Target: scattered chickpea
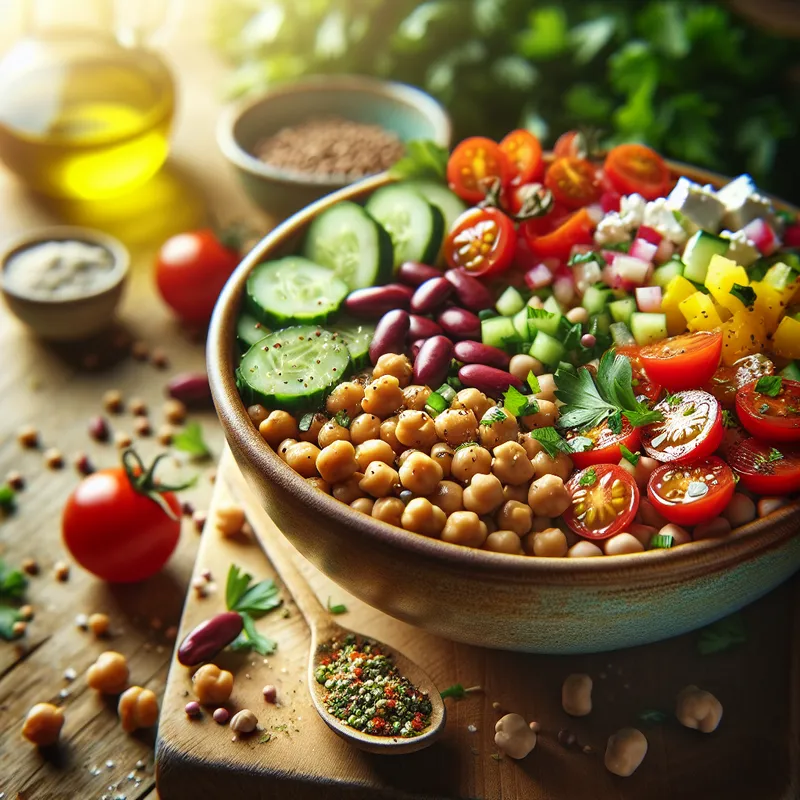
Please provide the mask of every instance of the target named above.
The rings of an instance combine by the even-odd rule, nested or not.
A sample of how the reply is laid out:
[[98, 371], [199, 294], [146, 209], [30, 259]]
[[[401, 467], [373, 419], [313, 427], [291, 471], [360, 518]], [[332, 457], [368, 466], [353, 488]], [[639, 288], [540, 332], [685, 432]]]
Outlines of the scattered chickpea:
[[43, 455], [44, 461], [47, 467], [54, 470], [61, 469], [64, 465], [64, 459], [61, 451], [56, 448], [48, 448]]
[[27, 557], [21, 561], [21, 570], [30, 576], [35, 576], [39, 574], [40, 570], [39, 563], [34, 558]]
[[527, 455], [523, 446], [515, 441], [507, 441], [494, 448], [494, 458], [492, 464], [492, 473], [504, 484], [518, 485], [527, 483], [534, 477], [534, 469], [533, 464]]
[[405, 448], [398, 440], [396, 434], [396, 430], [399, 419], [399, 416], [392, 416], [382, 422], [380, 428], [380, 438], [392, 447], [393, 453], [398, 454], [402, 452]]
[[35, 614], [33, 605], [26, 604], [21, 606], [18, 610], [19, 615], [21, 616], [24, 621], [29, 621], [33, 619]]
[[129, 670], [125, 656], [117, 651], [104, 651], [89, 668], [87, 672], [87, 682], [90, 688], [105, 694], [120, 694], [125, 688], [129, 678]]
[[507, 502], [512, 500], [523, 503], [527, 503], [528, 485], [526, 484], [514, 485], [506, 484], [503, 488], [503, 494], [504, 498]]
[[527, 415], [521, 418], [522, 424], [529, 430], [545, 427], [552, 427], [555, 423], [559, 416], [558, 408], [555, 403], [547, 400], [538, 400], [539, 409], [536, 413]]
[[451, 466], [451, 476], [464, 483], [468, 483], [476, 474], [490, 474], [492, 466], [492, 457], [490, 451], [480, 445], [474, 445], [455, 450]]
[[555, 379], [553, 374], [547, 373], [549, 374], [541, 374], [537, 376], [538, 384], [539, 382], [540, 392], [533, 394], [533, 397], [538, 400], [546, 400], [552, 402], [556, 401], [555, 393], [556, 387]]
[[655, 508], [652, 504], [646, 497], [641, 497], [640, 502], [639, 509], [637, 513], [637, 520], [644, 524], [659, 528], [659, 529], [669, 523]]
[[355, 382], [345, 382], [337, 385], [328, 397], [326, 401], [326, 409], [332, 415], [342, 411], [353, 420], [362, 410], [362, 401], [365, 395], [364, 387], [360, 384]]
[[[757, 507], [759, 517], [764, 517], [770, 514], [786, 504], [786, 499], [779, 497], [763, 497], [759, 499]], [[695, 538], [697, 538], [696, 531], [695, 532]]]
[[528, 502], [536, 515], [554, 518], [559, 516], [570, 507], [570, 497], [561, 478], [551, 474], [547, 474], [534, 481], [529, 488]]
[[104, 636], [109, 632], [110, 621], [108, 616], [103, 613], [92, 613], [88, 619], [88, 626], [93, 635], [99, 638]]
[[264, 686], [262, 691], [264, 698], [267, 703], [274, 704], [277, 702], [277, 688], [273, 685], [268, 684]]
[[751, 498], [740, 492], [735, 492], [722, 515], [726, 518], [733, 528], [735, 528], [753, 521], [757, 515], [756, 505]]
[[349, 505], [355, 500], [366, 495], [359, 485], [364, 476], [363, 472], [355, 472], [353, 475], [343, 482], [332, 485], [331, 493], [336, 499]]
[[475, 474], [463, 494], [463, 503], [466, 510], [473, 511], [480, 515], [494, 513], [503, 503], [502, 483], [495, 475]]
[[19, 621], [14, 622], [11, 629], [12, 636], [16, 638], [22, 637], [27, 631], [27, 621], [17, 620]]
[[119, 449], [123, 449], [131, 446], [132, 442], [132, 439], [130, 435], [123, 431], [117, 431], [114, 435], [114, 442], [115, 446]]
[[403, 390], [403, 403], [407, 409], [420, 411], [424, 410], [428, 399], [432, 391], [429, 387], [418, 385], [408, 385]]
[[158, 369], [166, 369], [169, 365], [169, 359], [167, 355], [163, 350], [157, 348], [152, 351], [150, 359], [151, 364]]
[[632, 728], [625, 728], [618, 731], [609, 738], [605, 754], [604, 761], [606, 768], [614, 774], [623, 777], [629, 777], [641, 764], [647, 752], [648, 746], [647, 739], [639, 730]]
[[535, 375], [541, 375], [544, 371], [544, 367], [541, 361], [527, 354], [518, 354], [511, 357], [509, 368], [509, 372], [520, 380], [524, 382], [531, 371]]
[[373, 380], [387, 375], [395, 377], [398, 381], [400, 387], [404, 388], [409, 385], [413, 371], [413, 367], [407, 356], [390, 353], [386, 353], [379, 358], [373, 369]]
[[626, 531], [640, 542], [644, 549], [647, 549], [652, 538], [652, 537], [658, 533], [658, 529], [657, 528], [639, 523], [631, 523]]
[[619, 465], [633, 477], [639, 489], [643, 491], [645, 490], [651, 474], [659, 464], [656, 460], [643, 455], [641, 455], [637, 461], [636, 465], [631, 464], [625, 457], [620, 459]]
[[369, 464], [364, 472], [364, 476], [359, 483], [359, 487], [365, 492], [375, 498], [387, 497], [393, 493], [394, 489], [400, 482], [398, 472], [387, 464], [381, 461], [376, 461]]
[[509, 500], [504, 503], [498, 511], [495, 520], [498, 526], [502, 530], [512, 530], [519, 538], [530, 532], [532, 523], [532, 511], [526, 502], [522, 502], [514, 500]]
[[369, 383], [364, 391], [364, 398], [361, 403], [363, 411], [383, 418], [387, 417], [403, 405], [404, 397], [398, 379], [392, 375], [384, 375]]
[[589, 675], [578, 673], [573, 673], [566, 678], [562, 687], [562, 707], [567, 714], [577, 717], [586, 716], [592, 711], [592, 694], [593, 682]]
[[381, 420], [376, 416], [371, 414], [361, 413], [352, 419], [349, 430], [351, 442], [357, 446], [369, 440], [375, 440], [380, 439], [381, 425]]
[[69, 565], [61, 561], [59, 561], [54, 564], [53, 570], [55, 579], [60, 582], [65, 582], [69, 579], [70, 571]]
[[309, 442], [301, 441], [289, 447], [286, 453], [286, 463], [303, 477], [313, 477], [319, 475], [316, 464], [320, 453], [319, 448]]
[[166, 446], [170, 445], [175, 434], [175, 428], [169, 424], [161, 424], [157, 431], [156, 438], [159, 444]]
[[507, 409], [498, 406], [496, 411], [491, 407], [481, 418], [479, 426], [479, 436], [480, 444], [491, 451], [502, 443], [510, 441], [516, 442], [519, 434], [519, 428], [516, 417]]
[[689, 685], [679, 692], [676, 703], [676, 716], [680, 723], [686, 727], [706, 733], [710, 733], [716, 730], [722, 718], [723, 708], [718, 699], [712, 694], [693, 685]]
[[542, 516], [534, 515], [532, 519], [531, 530], [534, 532], [540, 532], [553, 527], [557, 527], [551, 518]]
[[439, 439], [452, 447], [456, 447], [464, 443], [477, 441], [478, 437], [477, 427], [478, 423], [473, 411], [465, 408], [450, 408], [439, 414], [434, 420], [435, 431]]
[[508, 530], [498, 530], [488, 534], [483, 546], [484, 549], [501, 553], [522, 555], [523, 551], [520, 538], [514, 531]]
[[124, 406], [122, 392], [116, 389], [112, 389], [105, 392], [102, 399], [103, 407], [110, 413], [120, 413]]
[[403, 487], [419, 495], [427, 495], [433, 492], [443, 477], [443, 471], [439, 464], [424, 453], [413, 453], [400, 468], [399, 473], [400, 481]]
[[374, 499], [366, 497], [362, 497], [356, 499], [350, 503], [350, 507], [357, 511], [367, 515], [371, 515], [374, 504]]
[[351, 439], [349, 429], [340, 425], [336, 420], [332, 419], [323, 425], [318, 436], [318, 444], [320, 448], [324, 448], [336, 441], [345, 441], [350, 442]]
[[528, 458], [532, 459], [536, 457], [539, 453], [544, 452], [544, 448], [538, 440], [532, 437], [530, 433], [524, 433], [519, 436], [518, 440], [525, 450]]
[[328, 417], [325, 414], [319, 413], [313, 415], [307, 431], [300, 431], [297, 438], [301, 441], [309, 442], [316, 445], [318, 441], [320, 431], [328, 420]]
[[199, 702], [203, 705], [219, 705], [227, 702], [232, 692], [234, 680], [232, 673], [221, 669], [214, 664], [205, 664], [196, 671], [192, 678], [194, 692]]
[[247, 734], [252, 732], [256, 729], [258, 722], [256, 715], [250, 709], [242, 709], [234, 715], [230, 721], [229, 726], [234, 732]]
[[276, 410], [271, 412], [259, 425], [259, 431], [261, 435], [270, 446], [274, 448], [286, 439], [298, 437], [299, 433], [297, 422], [293, 416], [287, 412], [280, 410]]
[[157, 697], [151, 690], [136, 686], [132, 686], [122, 693], [118, 702], [118, 713], [123, 731], [130, 733], [138, 729], [152, 727], [158, 720], [159, 709]]
[[528, 755], [535, 747], [537, 742], [537, 733], [520, 714], [511, 713], [504, 716], [496, 723], [494, 741], [499, 750], [514, 759], [521, 759]]
[[134, 416], [146, 416], [148, 412], [147, 405], [143, 399], [139, 398], [131, 398], [129, 405], [129, 409]]
[[588, 310], [581, 306], [570, 309], [566, 314], [567, 320], [572, 324], [578, 323], [585, 324], [588, 322], [589, 318]]
[[[321, 451], [317, 450], [314, 470], [325, 480], [332, 484], [340, 483], [348, 479], [359, 470], [360, 465], [356, 458], [355, 449], [349, 441], [337, 440], [328, 445]], [[295, 449], [299, 447], [313, 447], [313, 445], [296, 445], [289, 451], [289, 460], [290, 466], [294, 466], [291, 462]], [[310, 464], [307, 468], [310, 472], [304, 477], [312, 477]]]
[[658, 530], [658, 535], [668, 535], [673, 537], [673, 547], [689, 543], [693, 541], [692, 536], [687, 530], [675, 524], [670, 523]]
[[223, 537], [232, 537], [241, 533], [246, 520], [244, 509], [238, 504], [231, 503], [219, 506], [216, 510], [215, 523], [215, 527]]
[[152, 427], [149, 419], [145, 416], [136, 416], [134, 423], [134, 433], [139, 436], [150, 436], [152, 433]]
[[409, 448], [400, 453], [395, 460], [396, 465], [399, 470], [411, 455], [421, 451], [411, 448]]
[[[169, 399], [164, 406], [163, 413], [168, 422], [175, 424], [180, 424], [185, 418], [187, 412], [185, 405], [181, 402], [182, 410], [177, 406], [171, 406]], [[269, 412], [262, 404], [255, 404], [247, 407], [247, 414], [257, 429], [268, 416]]]
[[451, 469], [454, 452], [453, 448], [443, 442], [438, 442], [430, 449], [430, 455], [442, 468], [444, 478], [449, 478], [451, 473]]
[[399, 442], [403, 445], [428, 452], [437, 443], [438, 438], [434, 421], [425, 411], [404, 410], [399, 414], [395, 434]]
[[483, 546], [487, 539], [488, 533], [486, 526], [480, 519], [478, 515], [472, 511], [456, 511], [448, 516], [440, 537], [444, 541], [469, 547], [479, 548]]
[[23, 476], [18, 470], [12, 470], [7, 473], [6, 478], [6, 482], [9, 486], [9, 487], [15, 491], [19, 491], [25, 488], [25, 481]]
[[385, 497], [375, 501], [372, 512], [373, 517], [384, 522], [400, 527], [402, 526], [402, 517], [406, 507], [404, 503], [399, 498], [393, 497]]
[[499, 530], [499, 528], [494, 519], [491, 515], [485, 515], [480, 518], [481, 520], [486, 527], [487, 531], [487, 535], [495, 532]]
[[49, 703], [37, 703], [27, 712], [22, 728], [22, 736], [36, 746], [45, 747], [53, 745], [58, 741], [64, 722], [64, 715], [62, 710], [56, 706]]
[[532, 534], [532, 543], [533, 555], [540, 557], [565, 557], [568, 551], [568, 544], [565, 534], [558, 528], [550, 528], [543, 531]]
[[463, 489], [459, 484], [448, 480], [443, 480], [437, 486], [433, 493], [427, 495], [431, 503], [440, 508], [448, 515], [463, 509]]
[[573, 463], [569, 456], [560, 452], [553, 459], [545, 452], [539, 452], [532, 460], [535, 477], [540, 478], [550, 475], [559, 477], [563, 481], [567, 481], [573, 470]]
[[472, 411], [477, 421], [480, 420], [489, 408], [495, 405], [493, 401], [477, 389], [471, 388], [459, 390], [451, 405], [451, 408], [464, 408]]
[[445, 526], [447, 518], [444, 512], [425, 498], [418, 497], [411, 500], [405, 508], [401, 518], [402, 527], [406, 529], [423, 535], [436, 537], [440, 534]]
[[37, 429], [31, 425], [26, 425], [19, 429], [17, 436], [18, 442], [23, 448], [29, 449], [36, 448], [39, 444], [39, 434]]
[[288, 438], [281, 441], [278, 446], [276, 451], [278, 455], [282, 460], [286, 461], [287, 454], [290, 447], [298, 443], [298, 440], [293, 438]]
[[698, 541], [705, 539], [720, 538], [728, 535], [731, 531], [731, 526], [728, 520], [723, 517], [718, 517], [710, 521], [696, 525], [693, 531], [693, 540]]
[[603, 552], [598, 546], [591, 542], [585, 541], [580, 541], [570, 547], [567, 553], [567, 558], [581, 558], [602, 556]]
[[306, 482], [315, 488], [327, 494], [331, 494], [331, 487], [329, 483], [321, 478], [317, 477], [313, 477], [309, 478], [306, 478]]

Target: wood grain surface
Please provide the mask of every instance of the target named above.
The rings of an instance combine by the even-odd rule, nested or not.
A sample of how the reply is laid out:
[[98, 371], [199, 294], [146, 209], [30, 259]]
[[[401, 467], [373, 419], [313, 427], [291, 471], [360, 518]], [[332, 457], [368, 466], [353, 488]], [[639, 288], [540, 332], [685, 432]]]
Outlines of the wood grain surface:
[[[266, 659], [226, 654], [216, 662], [237, 674], [230, 710], [247, 707], [256, 712], [262, 731], [234, 742], [229, 728], [216, 725], [207, 714], [199, 722], [188, 721], [182, 708], [191, 696], [190, 671], [176, 664], [170, 674], [159, 731], [158, 780], [163, 800], [205, 800], [231, 793], [254, 798], [462, 798], [517, 800], [686, 800], [733, 799], [796, 800], [800, 783], [800, 580], [790, 582], [742, 613], [749, 636], [743, 645], [715, 655], [700, 656], [696, 633], [644, 647], [606, 654], [549, 657], [485, 650], [444, 641], [386, 616], [350, 597], [295, 553], [295, 562], [323, 602], [346, 603], [349, 612], [336, 620], [348, 627], [381, 638], [419, 662], [441, 689], [455, 682], [485, 690], [458, 702], [449, 699], [446, 735], [425, 752], [395, 758], [374, 756], [354, 750], [329, 731], [313, 710], [305, 682], [308, 630], [298, 611], [286, 596], [287, 617], [276, 613], [258, 623], [261, 631], [279, 642], [276, 654]], [[209, 523], [203, 536], [195, 572], [211, 569], [218, 582], [231, 562], [238, 563], [260, 579], [275, 573], [256, 542], [279, 534], [251, 494], [230, 460], [217, 478], [215, 503], [242, 501], [258, 537], [224, 540]], [[709, 736], [682, 728], [673, 717], [675, 694], [690, 682], [715, 693], [725, 708], [719, 731]], [[641, 768], [629, 780], [612, 776], [601, 764], [606, 740], [617, 728], [638, 725], [649, 739], [649, 752]], [[504, 711], [515, 711], [543, 726], [537, 749], [522, 762], [500, 756], [493, 743], [494, 723]], [[570, 672], [586, 672], [594, 678], [594, 713], [583, 719], [571, 719], [560, 709], [560, 684]], [[203, 599], [188, 597], [180, 635], [225, 606], [218, 591]], [[563, 729], [571, 730], [592, 754], [559, 745], [557, 735]], [[278, 686], [279, 707], [266, 705], [260, 691], [267, 682]], [[665, 711], [666, 722], [650, 726], [637, 718], [645, 710]]]

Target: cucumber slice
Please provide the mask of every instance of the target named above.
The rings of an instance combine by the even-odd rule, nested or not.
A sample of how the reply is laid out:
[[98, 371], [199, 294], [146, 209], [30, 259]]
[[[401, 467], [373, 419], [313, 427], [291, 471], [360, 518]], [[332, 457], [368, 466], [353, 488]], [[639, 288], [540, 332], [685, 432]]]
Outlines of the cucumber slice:
[[636, 343], [641, 346], [666, 339], [668, 335], [667, 330], [667, 326], [666, 315], [661, 313], [652, 313], [634, 312], [631, 317], [630, 328]]
[[596, 314], [606, 311], [606, 306], [611, 296], [611, 290], [604, 286], [590, 285], [584, 293], [581, 305], [587, 310], [589, 314]]
[[707, 274], [709, 263], [713, 255], [726, 255], [730, 241], [704, 231], [698, 231], [687, 241], [682, 258], [685, 265], [684, 277], [697, 283], [703, 284]]
[[393, 250], [391, 239], [386, 231], [360, 206], [348, 201], [343, 201], [322, 212], [310, 225], [305, 242], [303, 255], [315, 263], [333, 270], [337, 277], [344, 281], [350, 290], [383, 284], [392, 276]]
[[564, 313], [564, 310], [560, 304], [555, 298], [552, 294], [546, 298], [543, 304], [544, 310], [548, 311], [552, 313], [560, 315]]
[[651, 283], [665, 289], [673, 277], [684, 275], [684, 265], [679, 259], [671, 259], [654, 270]]
[[270, 409], [282, 408], [290, 411], [315, 409], [320, 407], [326, 396], [349, 372], [351, 367], [350, 353], [342, 340], [328, 331], [314, 326], [293, 326], [270, 334], [248, 350], [242, 358], [237, 373], [237, 383], [245, 404], [261, 403]]
[[529, 334], [529, 320], [528, 307], [526, 306], [513, 315], [512, 319], [514, 327], [521, 341], [532, 341], [533, 335]]
[[609, 314], [604, 313], [590, 315], [588, 328], [588, 332], [596, 336], [599, 334], [608, 334], [610, 330], [610, 325], [612, 324], [612, 320]]
[[512, 286], [508, 286], [498, 299], [496, 303], [497, 310], [504, 316], [512, 316], [517, 313], [525, 307], [525, 302], [522, 296], [517, 289]]
[[454, 193], [443, 184], [432, 181], [420, 181], [408, 181], [402, 185], [407, 186], [420, 194], [432, 205], [440, 210], [444, 219], [444, 229], [445, 233], [449, 232], [454, 222], [467, 208], [466, 204]]
[[555, 313], [542, 310], [535, 310], [528, 320], [529, 339], [533, 340], [538, 332], [543, 332], [551, 336], [556, 337], [560, 329], [562, 317], [561, 313]]
[[440, 210], [426, 201], [421, 194], [401, 183], [384, 187], [374, 192], [366, 203], [366, 211], [376, 219], [391, 237], [394, 251], [394, 267], [408, 261], [415, 261], [429, 264], [435, 262], [441, 246], [444, 233], [444, 218]]
[[489, 345], [502, 349], [506, 349], [507, 343], [520, 339], [511, 318], [500, 316], [481, 321], [481, 335], [483, 343]]
[[266, 326], [255, 317], [245, 311], [238, 317], [236, 332], [238, 340], [243, 347], [244, 351], [268, 335], [271, 331]]
[[329, 325], [328, 329], [335, 335], [339, 335], [349, 351], [354, 367], [359, 370], [369, 363], [369, 347], [375, 332], [375, 325], [347, 317], [343, 317], [334, 324]]
[[626, 346], [635, 344], [636, 341], [629, 328], [625, 322], [614, 322], [610, 327], [610, 332], [614, 345], [619, 346]]
[[296, 324], [321, 324], [337, 312], [348, 293], [348, 286], [329, 269], [297, 256], [289, 256], [282, 259], [263, 263], [256, 266], [248, 278], [246, 288], [249, 307], [253, 314], [266, 323], [275, 327]]
[[616, 300], [609, 303], [608, 309], [615, 323], [622, 322], [628, 324], [632, 315], [637, 309], [635, 298], [626, 298], [624, 299]]
[[565, 349], [562, 344], [558, 340], [546, 333], [540, 331], [536, 336], [529, 350], [529, 354], [546, 365], [555, 367], [564, 357]]
[[765, 281], [776, 289], [780, 291], [785, 289], [796, 280], [796, 274], [789, 265], [779, 262], [770, 267], [767, 271], [764, 277]]

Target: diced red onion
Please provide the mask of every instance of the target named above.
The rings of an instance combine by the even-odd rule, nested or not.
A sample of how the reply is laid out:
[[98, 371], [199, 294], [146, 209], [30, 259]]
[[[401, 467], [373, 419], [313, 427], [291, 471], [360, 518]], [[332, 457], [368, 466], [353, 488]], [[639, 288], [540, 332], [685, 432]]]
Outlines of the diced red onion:
[[641, 225], [638, 230], [636, 236], [637, 239], [642, 239], [652, 244], [659, 245], [664, 238], [660, 232], [649, 226]]
[[601, 204], [602, 203], [595, 203], [585, 207], [590, 218], [594, 224], [599, 223], [605, 215], [606, 212]]
[[572, 275], [562, 275], [555, 279], [553, 283], [553, 295], [558, 302], [563, 305], [567, 305], [571, 303], [575, 296], [575, 282]]
[[629, 291], [638, 286], [643, 286], [646, 282], [648, 271], [652, 265], [647, 262], [629, 255], [620, 253], [616, 257], [613, 263], [604, 268], [604, 280], [613, 288], [620, 288]]
[[638, 287], [634, 290], [638, 309], [642, 312], [657, 313], [661, 311], [662, 295], [662, 290], [660, 286], [648, 286], [644, 287]]
[[543, 288], [552, 284], [553, 280], [553, 275], [544, 263], [540, 263], [525, 273], [525, 282], [529, 289], [534, 290]]
[[746, 225], [742, 230], [749, 240], [753, 242], [756, 247], [763, 255], [767, 256], [773, 253], [779, 248], [781, 243], [776, 234], [768, 223], [762, 219], [755, 219]]
[[659, 245], [650, 242], [642, 238], [636, 238], [633, 243], [629, 251], [629, 256], [648, 262], [652, 262]]

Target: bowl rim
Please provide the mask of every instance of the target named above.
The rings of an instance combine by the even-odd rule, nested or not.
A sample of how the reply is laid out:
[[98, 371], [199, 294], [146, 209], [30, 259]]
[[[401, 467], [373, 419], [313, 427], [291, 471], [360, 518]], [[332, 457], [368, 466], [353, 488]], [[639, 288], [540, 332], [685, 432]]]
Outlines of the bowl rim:
[[[800, 521], [800, 501], [793, 502], [764, 517], [740, 527], [724, 538], [693, 542], [690, 546], [617, 556], [610, 558], [554, 558], [498, 553], [463, 546], [416, 534], [367, 516], [315, 488], [289, 467], [264, 441], [250, 419], [236, 387], [234, 353], [236, 319], [247, 276], [269, 251], [281, 246], [285, 240], [301, 232], [317, 214], [340, 200], [360, 201], [364, 195], [395, 180], [383, 172], [321, 198], [279, 224], [246, 255], [224, 287], [213, 313], [207, 340], [207, 369], [214, 403], [228, 440], [235, 440], [237, 451], [268, 481], [290, 494], [294, 500], [322, 518], [350, 528], [354, 546], [369, 542], [399, 549], [435, 563], [443, 570], [461, 572], [466, 569], [524, 583], [534, 579], [546, 584], [563, 584], [566, 578], [582, 584], [605, 584], [610, 573], [634, 585], [657, 585], [658, 579], [697, 576], [699, 570], [709, 575], [779, 546], [800, 531], [800, 524], [791, 530], [790, 520]], [[707, 171], [668, 160], [673, 176], [690, 175], [696, 180], [719, 185], [729, 179]], [[775, 199], [777, 207], [796, 210], [785, 202]]]
[[240, 145], [235, 134], [236, 125], [243, 116], [254, 108], [278, 98], [300, 93], [323, 91], [333, 93], [340, 91], [356, 92], [390, 98], [399, 104], [419, 109], [432, 123], [436, 131], [434, 141], [443, 146], [449, 146], [452, 136], [452, 122], [444, 107], [433, 97], [419, 88], [409, 84], [354, 74], [341, 74], [332, 76], [312, 75], [287, 83], [282, 83], [274, 88], [255, 96], [230, 104], [223, 109], [217, 121], [216, 132], [217, 143], [224, 156], [236, 167], [252, 175], [280, 183], [322, 189], [336, 189], [354, 183], [344, 174], [334, 174], [316, 179], [310, 178], [304, 173], [275, 167], [257, 158]]

